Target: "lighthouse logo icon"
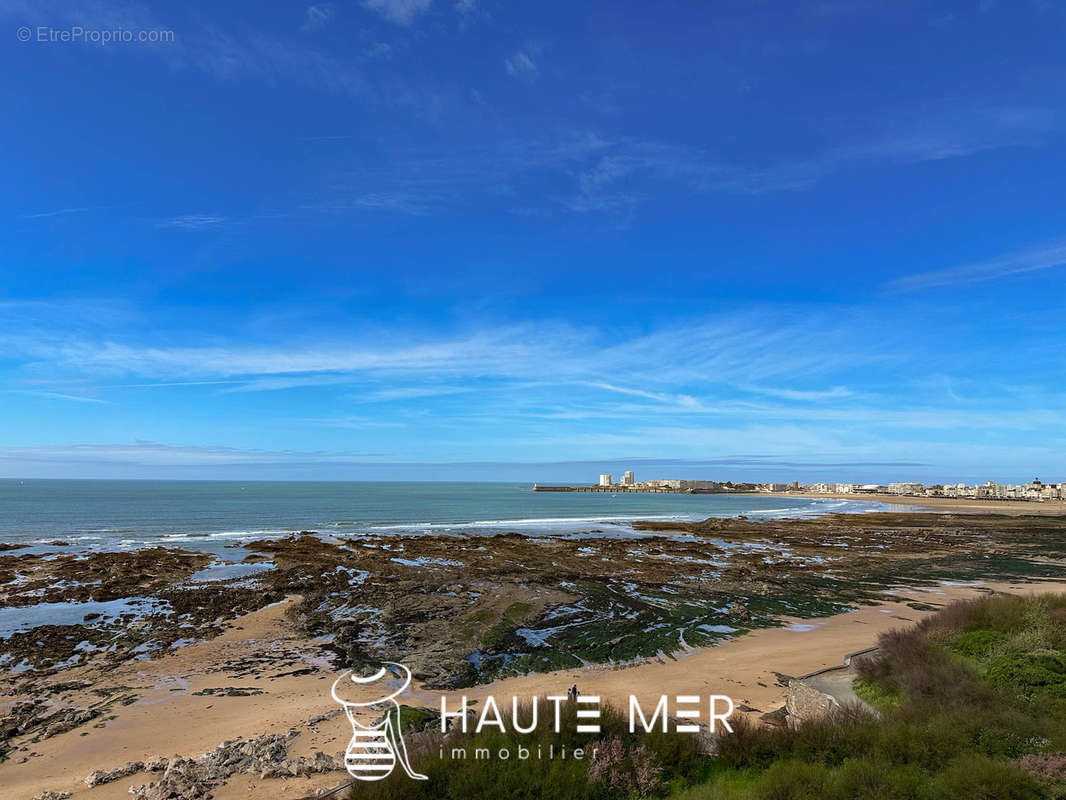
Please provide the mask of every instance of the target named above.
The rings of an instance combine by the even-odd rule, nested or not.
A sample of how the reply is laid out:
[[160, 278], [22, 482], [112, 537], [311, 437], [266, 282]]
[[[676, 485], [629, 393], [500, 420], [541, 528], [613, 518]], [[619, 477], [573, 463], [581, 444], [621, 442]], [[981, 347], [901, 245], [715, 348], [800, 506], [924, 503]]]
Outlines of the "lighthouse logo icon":
[[[404, 692], [411, 683], [411, 673], [405, 666], [392, 662], [384, 662], [383, 666], [372, 675], [361, 677], [348, 670], [332, 684], [331, 693], [334, 700], [343, 707], [354, 733], [345, 753], [345, 766], [348, 773], [358, 780], [375, 781], [391, 776], [398, 762], [408, 777], [417, 780], [427, 780], [427, 776], [414, 771], [410, 763], [400, 724], [400, 707], [395, 698]], [[355, 702], [342, 699], [337, 692], [345, 686], [376, 689], [371, 700]], [[355, 716], [360, 708], [385, 714], [379, 722], [365, 726]], [[400, 686], [394, 689], [395, 683], [394, 671], [398, 671]]]

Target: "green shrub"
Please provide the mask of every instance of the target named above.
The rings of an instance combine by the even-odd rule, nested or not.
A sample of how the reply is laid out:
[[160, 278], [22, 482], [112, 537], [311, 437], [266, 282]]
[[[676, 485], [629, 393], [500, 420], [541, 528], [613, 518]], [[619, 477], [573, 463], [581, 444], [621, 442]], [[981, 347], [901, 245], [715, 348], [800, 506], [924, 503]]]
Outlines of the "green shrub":
[[977, 754], [966, 754], [960, 756], [942, 773], [937, 777], [935, 797], [940, 800], [1039, 800], [1041, 794], [1038, 783], [1017, 764]]
[[990, 683], [1000, 688], [1016, 689], [1028, 694], [1046, 694], [1057, 697], [1066, 697], [1066, 659], [1060, 653], [1010, 653], [993, 658], [988, 664], [987, 677]]
[[886, 720], [878, 729], [878, 738], [872, 751], [891, 764], [901, 766], [912, 765], [926, 770], [935, 771], [944, 767], [955, 755], [967, 749], [971, 742], [970, 732], [954, 718], [944, 714], [924, 714], [920, 712], [913, 712], [913, 718], [904, 716]]
[[849, 760], [831, 774], [831, 790], [828, 796], [836, 800], [911, 800], [919, 796], [923, 780], [920, 770], [912, 766], [903, 767], [893, 766], [885, 761], [866, 758]]
[[979, 629], [962, 633], [954, 637], [951, 646], [953, 650], [965, 656], [977, 658], [983, 658], [996, 649], [1002, 646], [1007, 640], [1007, 636], [1002, 631], [987, 629]]
[[997, 595], [970, 601], [958, 601], [947, 606], [937, 614], [922, 621], [918, 626], [919, 630], [929, 633], [946, 633], [953, 634], [984, 629], [995, 630], [1009, 635], [1026, 627], [1026, 617], [1032, 601], [1027, 598], [1011, 595]]
[[754, 788], [758, 776], [750, 770], [726, 770], [713, 773], [705, 782], [700, 784], [670, 795], [670, 800], [754, 800]]
[[755, 797], [759, 800], [825, 800], [829, 777], [828, 769], [820, 765], [807, 763], [797, 760], [788, 760], [775, 762], [758, 780], [755, 790]]
[[1012, 709], [1003, 709], [995, 712], [975, 710], [968, 724], [974, 732], [972, 740], [972, 749], [985, 755], [1015, 759], [1044, 750], [1050, 744], [1040, 720], [1022, 712]]
[[862, 678], [885, 687], [898, 687], [909, 704], [924, 704], [930, 713], [939, 710], [946, 711], [983, 705], [990, 701], [992, 692], [978, 680], [972, 669], [960, 662], [934, 643], [929, 635], [920, 626], [906, 631], [892, 631], [880, 637], [881, 654], [879, 658], [860, 662], [859, 671]]
[[757, 725], [742, 717], [731, 720], [734, 733], [720, 736], [716, 741], [717, 761], [721, 766], [733, 768], [764, 768], [781, 759], [793, 759], [833, 766], [864, 752], [876, 734], [876, 722], [865, 713], [842, 713], [830, 718], [811, 720], [797, 728], [781, 728]]
[[763, 769], [782, 753], [787, 751], [795, 733], [789, 729], [756, 725], [746, 717], [738, 717], [730, 722], [734, 733], [719, 735], [716, 740], [717, 761], [721, 766], [734, 769], [754, 768]]

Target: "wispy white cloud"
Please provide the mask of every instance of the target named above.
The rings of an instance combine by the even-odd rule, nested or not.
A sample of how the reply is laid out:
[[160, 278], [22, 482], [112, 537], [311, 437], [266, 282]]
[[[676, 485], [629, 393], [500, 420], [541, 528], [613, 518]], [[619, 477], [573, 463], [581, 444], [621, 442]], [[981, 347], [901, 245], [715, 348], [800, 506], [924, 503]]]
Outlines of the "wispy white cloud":
[[381, 99], [358, 68], [311, 47], [261, 36], [239, 37], [218, 28], [209, 28], [191, 41], [185, 44], [180, 51], [166, 54], [180, 66], [190, 66], [224, 81], [232, 81], [249, 77], [267, 81], [284, 80], [339, 95], [345, 95], [369, 101]]
[[[559, 181], [575, 181], [573, 188], [544, 191], [542, 181], [528, 181], [527, 196], [510, 184], [516, 213], [570, 212], [625, 216], [656, 197], [684, 193], [729, 193], [752, 194], [803, 190], [831, 177], [855, 171], [959, 158], [1002, 148], [1038, 145], [1066, 126], [1066, 114], [1054, 106], [945, 97], [910, 108], [886, 109], [863, 118], [814, 122], [824, 142], [795, 154], [763, 159], [727, 157], [718, 152], [681, 143], [619, 136], [572, 162], [521, 158], [542, 151], [543, 130], [517, 147], [499, 134], [466, 152], [450, 147], [412, 159], [389, 159], [353, 191], [340, 190], [322, 203], [308, 205], [304, 211], [421, 214], [489, 201], [497, 205], [501, 178], [520, 177], [539, 170], [551, 170]], [[269, 83], [285, 82], [432, 117], [443, 107], [453, 110], [452, 118], [467, 120], [470, 103], [467, 92], [449, 92], [431, 80], [415, 81], [375, 73], [354, 53], [336, 54], [309, 46], [306, 36], [288, 40], [209, 27], [188, 26], [176, 42], [166, 46], [128, 48], [126, 52], [152, 53], [176, 69], [195, 69], [222, 81], [254, 79]], [[41, 5], [16, 0], [0, 4], [0, 14], [25, 18], [40, 18], [98, 28], [158, 29], [170, 25], [148, 7], [123, 3], [42, 1]], [[363, 0], [366, 8], [400, 25], [410, 25], [431, 7], [431, 0]], [[531, 83], [541, 74], [541, 54], [535, 43], [525, 45], [503, 61], [506, 72]], [[334, 5], [325, 1], [307, 7], [305, 27], [318, 27], [332, 19]], [[456, 9], [466, 15], [476, 7], [473, 0], [457, 0]], [[71, 207], [29, 217], [84, 211]], [[565, 128], [562, 116], [552, 122]]]
[[[289, 81], [306, 87], [376, 103], [405, 103], [413, 93], [377, 92], [357, 65], [296, 41], [285, 40], [260, 34], [235, 34], [216, 25], [200, 26], [186, 25], [179, 36], [167, 43], [139, 43], [123, 47], [122, 53], [153, 55], [175, 69], [193, 69], [225, 82], [251, 78], [269, 82]], [[13, 17], [34, 25], [45, 19], [52, 25], [79, 25], [89, 29], [171, 30], [175, 27], [169, 17], [165, 19], [146, 6], [114, 2], [69, 2], [65, 0], [43, 0], [33, 4], [17, 2], [0, 3], [0, 16]], [[406, 5], [414, 11], [428, 7], [430, 0], [367, 0], [379, 5], [382, 14], [397, 14], [402, 20]], [[331, 5], [312, 5], [306, 21], [324, 20]]]
[[328, 3], [320, 3], [311, 5], [306, 9], [305, 20], [300, 29], [305, 32], [313, 32], [322, 29], [329, 21], [333, 19], [335, 13], [332, 4]]
[[[34, 307], [32, 316], [0, 313], [0, 319], [18, 318], [15, 332], [0, 325], [0, 351], [21, 368], [1, 374], [4, 388], [84, 397], [104, 386], [110, 399], [151, 385], [197, 385], [204, 391], [281, 391], [317, 387], [313, 405], [291, 404], [305, 415], [275, 420], [280, 430], [313, 440], [361, 442], [389, 438], [410, 458], [482, 458], [497, 435], [513, 458], [670, 454], [679, 457], [726, 452], [847, 453], [854, 462], [900, 460], [929, 451], [934, 441], [938, 455], [974, 439], [987, 449], [964, 463], [993, 463], [993, 457], [1023, 458], [1009, 449], [1018, 439], [1066, 429], [1060, 386], [1028, 387], [1022, 402], [1014, 390], [971, 397], [964, 391], [945, 392], [941, 384], [916, 385], [913, 364], [926, 356], [894, 318], [883, 323], [842, 309], [821, 313], [785, 308], [685, 321], [649, 332], [607, 331], [556, 323], [483, 329], [462, 335], [417, 336], [409, 332], [352, 330], [348, 336], [310, 343], [289, 338], [256, 345], [216, 339], [199, 345], [172, 347], [164, 330], [154, 342], [123, 335], [121, 329], [62, 331], [62, 309]], [[347, 453], [182, 448], [138, 442], [134, 444], [0, 450], [7, 473], [38, 474], [45, 471], [17, 465], [95, 463], [187, 467], [248, 464], [349, 463], [359, 459]], [[209, 401], [225, 407], [267, 407], [227, 393]], [[955, 370], [980, 369], [983, 362], [960, 363], [952, 351], [945, 356]], [[851, 389], [847, 376], [866, 379], [861, 392]], [[870, 388], [870, 375], [880, 376], [879, 390]], [[925, 375], [942, 374], [931, 360]]]
[[388, 212], [416, 216], [424, 216], [431, 213], [443, 204], [441, 198], [428, 193], [422, 194], [415, 191], [400, 190], [375, 192], [322, 201], [304, 206], [302, 210], [314, 212], [342, 213], [367, 211], [374, 212]]
[[[183, 347], [146, 347], [107, 341], [94, 342], [78, 340], [49, 343], [41, 341], [30, 345], [37, 353], [69, 368], [89, 369], [104, 373], [173, 377], [214, 375], [221, 376], [278, 376], [280, 388], [308, 373], [418, 372], [461, 373], [476, 370], [497, 373], [513, 370], [532, 371], [534, 358], [545, 353], [545, 346], [522, 342], [521, 329], [503, 329], [444, 341], [378, 348], [330, 344], [306, 348], [222, 346]], [[321, 379], [343, 381], [343, 375], [327, 375]]]
[[303, 462], [331, 462], [344, 461], [367, 456], [362, 453], [333, 453], [322, 451], [308, 451], [245, 449], [221, 446], [181, 446], [149, 441], [137, 441], [132, 443], [77, 444], [58, 446], [0, 446], [0, 459], [13, 460], [22, 462], [131, 464], [144, 466], [163, 465], [209, 466], [214, 465], [268, 464]]
[[22, 215], [19, 219], [38, 219], [82, 213], [94, 210], [97, 207], [72, 207], [68, 208], [64, 208], [43, 212], [34, 213]]
[[637, 388], [620, 386], [614, 384], [598, 381], [586, 381], [583, 385], [611, 392], [642, 398], [685, 409], [695, 409], [701, 406], [700, 401], [690, 395], [680, 394], [670, 394], [659, 392], [655, 392]]
[[390, 58], [393, 53], [393, 46], [386, 42], [375, 42], [363, 51], [364, 56], [369, 60], [384, 60]]
[[301, 207], [300, 212], [330, 214], [388, 212], [417, 216], [443, 212], [453, 213], [478, 208], [482, 203], [543, 202], [544, 197], [527, 198], [513, 188], [528, 175], [572, 172], [597, 152], [609, 146], [609, 142], [589, 132], [570, 132], [562, 135], [521, 139], [500, 139], [484, 145], [439, 152], [434, 150], [400, 151], [375, 163], [332, 173], [327, 197]]
[[[282, 388], [304, 380], [344, 382], [353, 374], [396, 374], [494, 376], [537, 380], [543, 376], [544, 364], [550, 364], [557, 379], [597, 380], [604, 385], [630, 386], [638, 381], [669, 385], [685, 382], [696, 374], [755, 385], [769, 378], [785, 376], [817, 376], [842, 365], [868, 364], [887, 357], [886, 350], [841, 344], [840, 324], [823, 315], [808, 318], [752, 314], [703, 321], [606, 343], [596, 331], [559, 323], [484, 328], [467, 335], [421, 340], [407, 336], [368, 337], [398, 340], [396, 344], [368, 346], [364, 337], [357, 343], [330, 342], [298, 346], [203, 345], [178, 347], [131, 344], [109, 338], [63, 335], [54, 331], [0, 331], [0, 342], [13, 352], [79, 373], [146, 376], [163, 380], [195, 380], [246, 377], [264, 381], [277, 380], [277, 385], [259, 384], [258, 388]], [[611, 375], [631, 380], [604, 379]]]
[[338, 373], [331, 371], [312, 371], [308, 373], [270, 375], [259, 377], [249, 376], [239, 380], [228, 380], [224, 382], [227, 386], [220, 391], [227, 394], [240, 394], [258, 392], [280, 391], [290, 389], [350, 385], [357, 381], [351, 373]]
[[399, 25], [406, 26], [411, 25], [417, 17], [429, 9], [433, 0], [363, 0], [364, 7], [376, 12], [386, 19]]
[[373, 403], [400, 401], [469, 393], [480, 389], [469, 386], [418, 385], [383, 389], [372, 389], [358, 393], [354, 398], [360, 402]]
[[[435, 461], [385, 461], [386, 454], [356, 451], [286, 450], [252, 449], [214, 445], [198, 446], [174, 445], [151, 441], [137, 441], [129, 443], [89, 443], [54, 446], [0, 446], [0, 461], [49, 464], [125, 464], [139, 466], [175, 466], [180, 467], [309, 464], [335, 465], [354, 464], [411, 467], [439, 465], [449, 467], [480, 466], [494, 467], [525, 466], [540, 468], [572, 465], [587, 472], [605, 460], [601, 457], [594, 461], [558, 460], [549, 461], [513, 460], [494, 461], [442, 459]], [[626, 456], [619, 459], [638, 469], [702, 468], [714, 467], [883, 466], [907, 467], [919, 466], [922, 462], [882, 459], [877, 461], [859, 460], [860, 451], [843, 449], [828, 452], [810, 451], [802, 455], [789, 455], [769, 449], [765, 452], [748, 454], [741, 451], [730, 452], [711, 458], [696, 459]], [[572, 436], [559, 440], [561, 452], [589, 441], [609, 452], [614, 448], [632, 447], [639, 440], [630, 435], [594, 435]], [[671, 439], [686, 432], [676, 429], [654, 428], [654, 434]], [[711, 440], [723, 442], [726, 432], [707, 431], [700, 439], [701, 443]], [[779, 429], [760, 429], [759, 441], [769, 440], [780, 434]]]
[[[957, 406], [926, 405], [900, 409], [898, 397], [887, 397], [877, 403], [805, 402], [801, 405], [689, 396], [681, 403], [667, 396], [648, 393], [650, 402], [605, 403], [587, 395], [551, 404], [525, 404], [512, 391], [504, 407], [489, 407], [484, 416], [518, 426], [531, 419], [541, 419], [555, 423], [588, 421], [625, 422], [626, 430], [638, 430], [652, 422], [673, 421], [679, 429], [697, 430], [717, 419], [716, 425], [763, 424], [772, 425], [804, 425], [823, 436], [825, 428], [845, 426], [852, 436], [859, 430], [991, 431], [996, 430], [1032, 431], [1058, 428], [1066, 424], [1066, 413], [1054, 407], [1009, 408], [1004, 403], [991, 408], [961, 408]], [[472, 422], [483, 417], [472, 415]]]
[[1066, 243], [1059, 243], [1047, 247], [1025, 250], [987, 261], [976, 262], [946, 269], [927, 272], [903, 277], [887, 284], [888, 289], [900, 292], [911, 292], [948, 286], [955, 287], [962, 285], [1066, 266]]
[[293, 421], [344, 429], [358, 430], [365, 429], [400, 428], [406, 427], [406, 423], [402, 422], [357, 415], [342, 415], [344, 416], [304, 418], [298, 419]]
[[160, 222], [157, 226], [183, 229], [188, 230], [200, 230], [210, 228], [218, 227], [224, 224], [228, 221], [226, 217], [214, 215], [202, 214], [192, 214], [173, 217]]
[[821, 152], [767, 166], [732, 170], [708, 184], [711, 189], [753, 194], [806, 189], [836, 174], [858, 169], [872, 169], [961, 158], [1010, 147], [1035, 146], [1066, 125], [1066, 116], [1055, 110], [1000, 105], [989, 107], [944, 99], [935, 106], [902, 110], [879, 122], [878, 127], [856, 134], [835, 137]]
[[[1014, 391], [997, 392], [985, 358], [959, 361], [959, 351], [917, 347], [896, 317], [883, 319], [845, 308], [817, 311], [785, 307], [683, 320], [649, 331], [603, 330], [558, 322], [478, 328], [472, 332], [430, 335], [397, 329], [352, 329], [344, 336], [308, 341], [290, 337], [256, 344], [218, 338], [175, 348], [167, 331], [124, 335], [125, 324], [68, 323], [62, 308], [36, 305], [24, 310], [0, 304], [0, 350], [8, 358], [3, 387], [86, 397], [106, 389], [109, 399], [147, 387], [196, 385], [218, 397], [213, 402], [241, 407], [248, 392], [317, 390], [314, 397], [329, 396], [329, 412], [284, 423], [367, 431], [401, 425], [418, 440], [411, 451], [473, 452], [469, 432], [499, 430], [542, 447], [557, 433], [617, 431], [621, 444], [640, 441], [651, 449], [656, 428], [692, 431], [758, 425], [779, 430], [790, 447], [807, 447], [807, 437], [826, 443], [835, 436], [851, 441], [881, 430], [883, 440], [919, 431], [941, 438], [979, 430], [984, 440], [1011, 431], [1066, 430], [1059, 384], [1028, 390], [1022, 404]], [[976, 398], [931, 379], [948, 369], [972, 375], [989, 389]], [[430, 413], [416, 419], [408, 411], [424, 405]], [[695, 444], [680, 437], [676, 447]]]
[[56, 392], [36, 390], [20, 390], [16, 389], [7, 391], [15, 393], [51, 399], [58, 399], [85, 403], [102, 404], [110, 404], [111, 401], [89, 396], [73, 395]]
[[526, 50], [519, 50], [505, 59], [505, 68], [508, 74], [521, 80], [532, 83], [536, 80], [538, 73], [538, 66], [533, 56]]
[[579, 175], [577, 195], [566, 202], [567, 207], [577, 212], [629, 210], [639, 199], [636, 189], [648, 180], [668, 184], [696, 193], [760, 194], [806, 190], [837, 174], [859, 169], [871, 169], [960, 158], [1007, 147], [1038, 145], [1050, 134], [1066, 127], [1066, 115], [1046, 109], [1004, 106], [986, 108], [946, 102], [941, 110], [921, 109], [898, 113], [899, 119], [864, 133], [827, 135], [828, 143], [820, 150], [810, 154], [763, 165], [725, 160], [709, 151], [673, 143], [620, 139], [609, 143]]
[[787, 400], [802, 401], [813, 401], [834, 400], [854, 397], [856, 393], [846, 387], [836, 386], [825, 389], [809, 390], [804, 390], [774, 387], [742, 386], [741, 389], [754, 393]]
[[186, 381], [160, 381], [148, 383], [132, 383], [118, 384], [118, 388], [161, 388], [184, 387], [209, 386], [223, 386], [243, 383], [239, 380], [190, 380]]

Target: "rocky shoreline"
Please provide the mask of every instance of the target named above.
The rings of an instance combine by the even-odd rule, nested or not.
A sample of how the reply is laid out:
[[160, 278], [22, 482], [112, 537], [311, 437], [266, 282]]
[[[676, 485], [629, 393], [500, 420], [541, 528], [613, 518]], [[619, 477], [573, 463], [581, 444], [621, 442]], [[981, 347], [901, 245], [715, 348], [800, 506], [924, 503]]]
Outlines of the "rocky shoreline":
[[[42, 624], [0, 632], [0, 668], [27, 681], [74, 665], [113, 663], [152, 657], [189, 642], [219, 635], [228, 621], [294, 594], [303, 598], [292, 612], [292, 624], [304, 635], [329, 639], [322, 647], [346, 666], [388, 658], [405, 661], [431, 687], [454, 688], [516, 674], [676, 653], [776, 623], [780, 617], [821, 617], [876, 599], [892, 586], [947, 580], [1066, 577], [1064, 523], [1060, 518], [925, 514], [864, 514], [759, 523], [743, 519], [712, 519], [697, 523], [636, 523], [644, 538], [616, 538], [594, 531], [567, 537], [490, 536], [363, 536], [338, 540], [300, 531], [287, 538], [246, 542], [242, 560], [228, 567], [256, 566], [255, 574], [200, 582], [189, 580], [213, 563], [209, 555], [193, 550], [159, 547], [130, 552], [0, 554], [0, 621], [41, 619]], [[70, 619], [51, 623], [49, 613]]]
[[[862, 514], [787, 521], [713, 519], [693, 524], [638, 522], [639, 537], [617, 537], [593, 530], [570, 536], [531, 537], [514, 534], [485, 537], [375, 535], [329, 539], [304, 531], [285, 538], [244, 543], [239, 560], [221, 566], [196, 550], [164, 548], [114, 553], [71, 554], [60, 542], [44, 553], [0, 552], [0, 610], [32, 617], [45, 611], [77, 612], [77, 621], [9, 631], [0, 643], [0, 753], [21, 742], [8, 756], [16, 761], [33, 758], [30, 743], [105, 726], [124, 705], [137, 703], [142, 690], [106, 680], [113, 669], [153, 659], [233, 630], [240, 618], [290, 597], [285, 613], [293, 640], [226, 656], [206, 668], [223, 678], [194, 692], [204, 699], [253, 697], [263, 689], [248, 678], [277, 680], [379, 660], [404, 661], [427, 688], [455, 689], [510, 676], [601, 663], [621, 665], [635, 660], [667, 657], [761, 628], [780, 626], [783, 618], [818, 618], [883, 600], [892, 589], [944, 581], [1066, 579], [1066, 520], [1053, 517], [923, 514]], [[212, 569], [224, 577], [192, 580]]]

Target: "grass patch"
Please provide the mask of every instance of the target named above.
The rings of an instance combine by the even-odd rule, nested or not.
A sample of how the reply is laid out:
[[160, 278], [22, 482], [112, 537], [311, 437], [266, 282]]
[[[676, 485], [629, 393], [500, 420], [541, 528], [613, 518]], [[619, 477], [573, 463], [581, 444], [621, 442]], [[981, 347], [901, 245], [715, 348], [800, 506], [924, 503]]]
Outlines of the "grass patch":
[[903, 701], [903, 694], [898, 688], [885, 686], [875, 681], [861, 677], [853, 680], [853, 689], [859, 698], [877, 710], [882, 711], [899, 708]]

